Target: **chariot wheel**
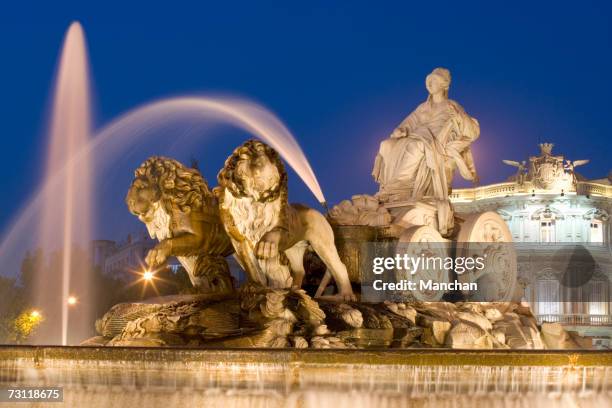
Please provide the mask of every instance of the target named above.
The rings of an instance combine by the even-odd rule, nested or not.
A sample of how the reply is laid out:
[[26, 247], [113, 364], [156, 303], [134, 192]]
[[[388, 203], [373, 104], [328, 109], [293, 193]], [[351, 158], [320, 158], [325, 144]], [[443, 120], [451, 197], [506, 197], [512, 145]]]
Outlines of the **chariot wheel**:
[[457, 239], [457, 245], [456, 260], [462, 257], [475, 259], [479, 256], [483, 261], [483, 268], [465, 269], [464, 273], [459, 273], [456, 267], [457, 279], [463, 283], [477, 283], [478, 291], [463, 291], [470, 301], [483, 302], [508, 302], [514, 300], [517, 282], [517, 255], [512, 240], [512, 235], [506, 223], [499, 214], [493, 211], [469, 215], [461, 225]]
[[[406, 254], [411, 258], [436, 259], [443, 260], [448, 256], [447, 245], [448, 241], [442, 237], [438, 230], [430, 226], [413, 226], [405, 230], [400, 236], [396, 248], [396, 253], [401, 255]], [[434, 267], [420, 267], [411, 276], [411, 272], [403, 269], [396, 270], [396, 276], [398, 281], [405, 279], [417, 282], [417, 289], [406, 293], [412, 296], [417, 300], [427, 302], [440, 301], [445, 292], [438, 290], [420, 289], [419, 281], [430, 281], [445, 284], [449, 282], [449, 272], [442, 267], [438, 261], [437, 268], [435, 263], [432, 263]]]

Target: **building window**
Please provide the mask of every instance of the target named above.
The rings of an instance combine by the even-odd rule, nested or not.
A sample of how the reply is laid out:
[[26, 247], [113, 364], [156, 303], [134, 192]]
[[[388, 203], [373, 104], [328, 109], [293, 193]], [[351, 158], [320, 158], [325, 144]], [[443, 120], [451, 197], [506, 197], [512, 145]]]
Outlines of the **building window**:
[[594, 315], [604, 315], [608, 314], [608, 281], [592, 281], [587, 287], [587, 294], [589, 310], [588, 309], [589, 314]]
[[546, 243], [555, 242], [555, 222], [552, 220], [548, 220], [546, 221], [540, 221], [540, 242]]
[[592, 219], [590, 225], [590, 242], [593, 243], [603, 243], [603, 224], [601, 220]]
[[554, 280], [538, 280], [536, 284], [536, 294], [535, 298], [536, 306], [536, 313], [539, 315], [558, 315], [561, 313], [560, 294], [560, 286], [558, 281]]

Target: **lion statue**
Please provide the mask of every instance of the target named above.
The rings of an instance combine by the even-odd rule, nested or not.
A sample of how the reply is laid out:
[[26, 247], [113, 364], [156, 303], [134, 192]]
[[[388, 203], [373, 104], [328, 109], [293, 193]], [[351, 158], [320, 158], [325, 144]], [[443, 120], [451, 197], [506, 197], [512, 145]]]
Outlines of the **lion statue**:
[[225, 257], [233, 253], [232, 245], [221, 223], [217, 201], [204, 179], [197, 169], [186, 167], [179, 162], [169, 158], [153, 156], [146, 160], [135, 172], [135, 177], [126, 196], [126, 202], [130, 212], [138, 217], [146, 226], [150, 236], [160, 242], [148, 252], [145, 261], [150, 268], [155, 268], [165, 263], [168, 257], [175, 255], [187, 272], [193, 285], [199, 292], [210, 293], [228, 293], [234, 290]]
[[345, 265], [341, 261], [335, 246], [332, 228], [321, 213], [302, 205], [288, 203], [287, 173], [277, 152], [262, 142], [255, 140], [250, 140], [236, 148], [218, 175], [219, 186], [213, 190], [219, 201], [221, 218], [235, 249], [237, 258], [247, 273], [251, 282], [265, 287], [276, 288], [301, 287], [304, 274], [303, 255], [310, 246], [324, 263], [336, 282], [339, 291], [334, 297], [340, 300], [355, 300]]

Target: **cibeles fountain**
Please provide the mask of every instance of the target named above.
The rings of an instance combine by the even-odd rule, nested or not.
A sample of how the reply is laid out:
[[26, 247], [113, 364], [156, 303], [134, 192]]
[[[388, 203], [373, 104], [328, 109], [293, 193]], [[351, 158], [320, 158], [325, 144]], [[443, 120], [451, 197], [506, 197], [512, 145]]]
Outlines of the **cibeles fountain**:
[[[430, 96], [382, 142], [372, 172], [381, 189], [375, 196], [359, 195], [332, 208], [327, 216], [314, 209], [288, 202], [287, 174], [280, 154], [258, 139], [245, 142], [230, 155], [218, 175], [218, 187], [211, 188], [198, 171], [167, 157], [151, 157], [138, 168], [126, 198], [128, 209], [144, 223], [151, 236], [160, 242], [145, 257], [151, 271], [164, 264], [171, 255], [179, 258], [198, 293], [117, 305], [96, 323], [99, 335], [82, 343], [87, 345], [154, 346], [356, 348], [371, 345], [400, 348], [420, 347], [544, 349], [545, 344], [528, 306], [520, 303], [520, 287], [516, 285], [517, 267], [508, 226], [495, 211], [464, 217], [454, 212], [449, 197], [453, 175], [457, 169], [466, 180], [478, 181], [470, 146], [479, 137], [479, 125], [458, 103], [449, 99], [450, 72], [438, 67], [425, 80]], [[232, 253], [248, 277], [243, 287], [234, 288], [225, 258]], [[302, 286], [305, 275], [317, 275], [308, 279], [317, 283], [317, 289], [309, 294]], [[313, 262], [304, 263], [305, 254], [316, 259], [325, 271], [311, 270]], [[385, 274], [373, 268], [380, 259], [388, 269]]]
[[[118, 154], [123, 149], [110, 142], [118, 133], [139, 140], [139, 125], [156, 126], [171, 116], [222, 120], [242, 128], [250, 137], [230, 153], [213, 186], [199, 171], [159, 152], [143, 161], [136, 169], [124, 200], [115, 201], [140, 220], [157, 243], [144, 259], [146, 272], [153, 274], [175, 256], [187, 272], [192, 286], [190, 294], [178, 294], [117, 304], [95, 322], [96, 335], [73, 347], [20, 347], [0, 349], [0, 383], [64, 387], [64, 400], [71, 406], [144, 405], [154, 407], [188, 402], [210, 406], [404, 406], [412, 401], [425, 406], [477, 406], [501, 401], [507, 406], [530, 406], [551, 401], [564, 405], [580, 401], [590, 405], [610, 402], [610, 357], [578, 350], [583, 344], [555, 324], [538, 324], [522, 295], [512, 237], [504, 220], [495, 212], [457, 214], [449, 198], [455, 173], [477, 184], [478, 178], [471, 147], [480, 135], [479, 122], [448, 96], [452, 77], [447, 69], [435, 68], [425, 80], [428, 97], [382, 142], [373, 163], [373, 175], [380, 188], [376, 195], [358, 194], [328, 210], [314, 173], [293, 136], [276, 117], [260, 106], [240, 100], [196, 97], [168, 99], [136, 109], [106, 127], [68, 160], [67, 169], [58, 170], [41, 194], [42, 198], [94, 156]], [[322, 210], [289, 202], [287, 164], [293, 168], [322, 204]], [[247, 280], [238, 287], [226, 260], [234, 256]], [[42, 201], [34, 200], [26, 214], [34, 213]]]

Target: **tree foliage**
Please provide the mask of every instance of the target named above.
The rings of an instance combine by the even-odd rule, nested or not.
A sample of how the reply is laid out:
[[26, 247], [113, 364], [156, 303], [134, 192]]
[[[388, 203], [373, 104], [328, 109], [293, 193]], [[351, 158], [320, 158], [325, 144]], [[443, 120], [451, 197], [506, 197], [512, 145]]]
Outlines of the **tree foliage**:
[[[35, 298], [35, 277], [44, 270], [45, 276], [61, 276], [61, 257], [55, 252], [47, 256], [39, 250], [26, 253], [22, 262], [19, 277], [13, 278], [0, 276], [0, 344], [22, 344], [32, 340], [32, 336], [37, 333], [37, 328], [41, 328], [39, 334], [43, 335], [42, 323], [50, 324], [51, 320], [44, 321], [45, 310], [41, 310], [39, 315], [31, 313], [39, 306]], [[73, 251], [75, 256], [79, 255], [79, 260], [73, 259], [73, 265], [80, 265], [79, 268], [87, 267], [92, 269], [92, 285], [94, 293], [83, 294], [83, 300], [94, 302], [94, 314], [99, 318], [114, 305], [123, 302], [133, 302], [157, 296], [190, 293], [193, 289], [186, 271], [181, 267], [175, 272], [169, 267], [156, 271], [153, 282], [144, 282], [138, 271], [126, 270], [115, 271], [111, 274], [106, 274], [99, 268], [91, 265], [83, 266], [82, 259], [88, 256], [82, 251]], [[48, 282], [45, 287], [51, 294], [60, 291], [59, 282]], [[92, 320], [91, 325], [93, 336], [94, 324]]]
[[9, 339], [12, 343], [21, 344], [27, 341], [44, 320], [44, 316], [34, 309], [26, 309], [17, 316], [13, 321], [13, 330]]

